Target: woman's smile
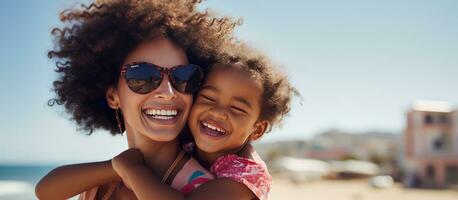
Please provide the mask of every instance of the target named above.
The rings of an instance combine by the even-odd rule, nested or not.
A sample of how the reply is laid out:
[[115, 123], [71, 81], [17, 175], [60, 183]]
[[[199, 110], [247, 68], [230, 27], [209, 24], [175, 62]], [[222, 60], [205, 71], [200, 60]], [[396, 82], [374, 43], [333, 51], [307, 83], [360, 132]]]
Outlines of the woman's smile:
[[164, 108], [156, 107], [151, 107], [143, 109], [142, 112], [145, 117], [150, 120], [155, 124], [166, 125], [175, 124], [178, 118], [181, 116], [182, 112], [177, 107], [173, 106], [169, 106], [167, 107], [162, 107]]

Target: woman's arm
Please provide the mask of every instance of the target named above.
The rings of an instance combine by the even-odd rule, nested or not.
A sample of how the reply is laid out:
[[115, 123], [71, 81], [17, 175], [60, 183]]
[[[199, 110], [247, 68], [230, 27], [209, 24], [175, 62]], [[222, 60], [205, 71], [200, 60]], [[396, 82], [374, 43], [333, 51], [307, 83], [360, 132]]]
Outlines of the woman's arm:
[[88, 190], [91, 188], [111, 182], [121, 180], [117, 173], [113, 169], [111, 165], [111, 160], [99, 162], [68, 165], [62, 166], [54, 169], [39, 181], [35, 189], [35, 193], [38, 199], [66, 199]]
[[235, 199], [256, 199], [255, 195], [244, 184], [225, 178], [220, 178], [210, 181], [195, 189], [187, 196], [167, 185], [160, 182], [158, 178], [143, 165], [141, 153], [137, 150], [133, 149], [129, 149], [112, 159], [114, 169], [122, 178], [125, 184], [131, 189], [132, 189], [139, 200], [154, 199], [185, 200], [183, 199], [209, 200], [220, 199], [224, 200], [226, 199], [230, 200]]

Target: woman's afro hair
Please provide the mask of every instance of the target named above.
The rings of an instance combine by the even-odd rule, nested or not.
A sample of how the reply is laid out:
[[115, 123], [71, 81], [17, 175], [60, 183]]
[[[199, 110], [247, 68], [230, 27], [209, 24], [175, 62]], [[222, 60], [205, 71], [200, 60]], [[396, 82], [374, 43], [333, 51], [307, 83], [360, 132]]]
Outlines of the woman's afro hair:
[[53, 90], [56, 96], [48, 101], [48, 105], [52, 106], [56, 104], [64, 106], [65, 110], [77, 124], [79, 128], [86, 131], [90, 134], [96, 129], [101, 128], [107, 130], [112, 134], [118, 134], [119, 130], [115, 115], [115, 111], [108, 106], [105, 95], [107, 89], [116, 85], [119, 78], [119, 70], [126, 56], [136, 48], [140, 43], [160, 37], [167, 38], [185, 50], [190, 63], [199, 65], [205, 68], [216, 62], [219, 53], [232, 38], [232, 31], [241, 21], [235, 21], [227, 17], [215, 17], [207, 11], [197, 11], [196, 6], [201, 2], [194, 0], [149, 0], [111, 0], [109, 1], [97, 1], [89, 5], [65, 10], [61, 12], [60, 17], [63, 27], [54, 28], [51, 32], [54, 37], [54, 48], [48, 52], [48, 58], [55, 60], [58, 77], [53, 83]]

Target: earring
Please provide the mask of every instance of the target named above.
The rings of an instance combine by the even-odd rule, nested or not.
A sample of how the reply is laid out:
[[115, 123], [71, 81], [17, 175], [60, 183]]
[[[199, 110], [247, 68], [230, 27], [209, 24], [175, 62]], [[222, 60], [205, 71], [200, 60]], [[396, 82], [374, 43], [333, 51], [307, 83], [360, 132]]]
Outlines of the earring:
[[120, 112], [120, 108], [116, 108], [118, 109], [115, 109], [115, 116], [116, 118], [119, 131], [123, 137], [124, 133], [122, 130], [121, 121], [118, 112]]

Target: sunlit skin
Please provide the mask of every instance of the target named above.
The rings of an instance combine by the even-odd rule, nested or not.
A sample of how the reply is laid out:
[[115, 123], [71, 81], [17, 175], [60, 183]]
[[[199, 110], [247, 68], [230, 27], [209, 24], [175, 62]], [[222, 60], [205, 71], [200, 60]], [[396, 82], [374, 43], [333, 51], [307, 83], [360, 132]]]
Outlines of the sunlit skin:
[[[262, 136], [268, 125], [268, 121], [259, 120], [261, 109], [260, 105], [263, 92], [261, 83], [248, 73], [236, 67], [226, 69], [220, 68], [214, 69], [209, 75], [206, 81], [199, 92], [190, 113], [188, 123], [196, 143], [199, 157], [204, 161], [207, 166], [211, 164], [217, 157], [231, 153], [236, 153], [240, 151], [248, 141], [257, 139]], [[209, 125], [220, 130], [216, 132], [208, 128]]]

